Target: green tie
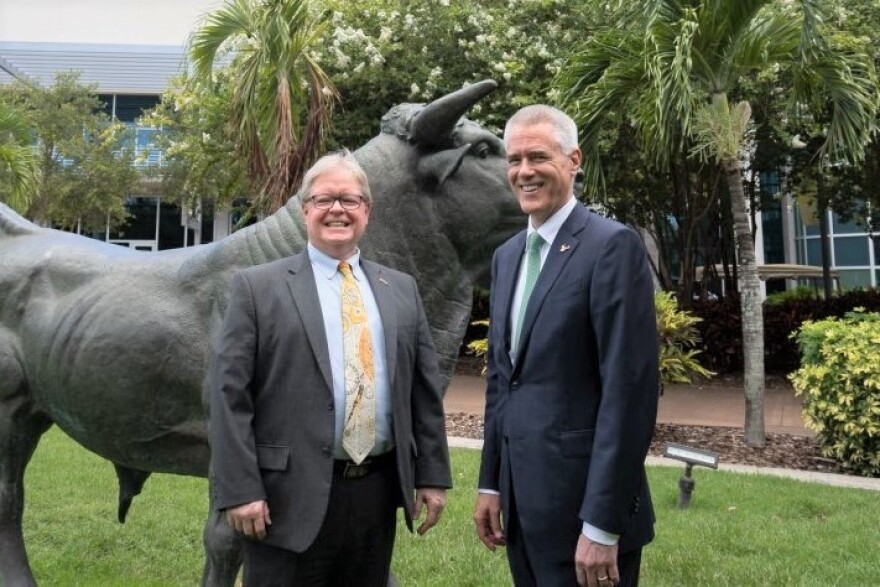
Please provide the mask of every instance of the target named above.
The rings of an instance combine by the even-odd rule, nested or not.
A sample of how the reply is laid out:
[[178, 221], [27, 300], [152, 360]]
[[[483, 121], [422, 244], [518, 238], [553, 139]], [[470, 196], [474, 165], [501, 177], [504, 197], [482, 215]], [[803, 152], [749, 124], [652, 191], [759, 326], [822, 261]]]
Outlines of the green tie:
[[518, 351], [520, 336], [522, 330], [528, 302], [537, 280], [541, 269], [540, 258], [540, 250], [545, 241], [538, 232], [534, 232], [528, 236], [526, 251], [526, 274], [524, 290], [519, 310], [519, 314], [515, 336], [514, 349]]

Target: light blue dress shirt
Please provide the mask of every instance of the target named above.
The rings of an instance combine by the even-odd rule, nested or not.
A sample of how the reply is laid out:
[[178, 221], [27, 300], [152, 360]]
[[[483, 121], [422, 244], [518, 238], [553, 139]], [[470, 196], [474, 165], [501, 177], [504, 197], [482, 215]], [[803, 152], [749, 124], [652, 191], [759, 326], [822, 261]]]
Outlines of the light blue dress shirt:
[[[342, 276], [338, 269], [339, 261], [325, 254], [309, 243], [308, 250], [320, 302], [328, 345], [332, 373], [335, 414], [335, 432], [334, 455], [336, 459], [350, 459], [341, 443], [345, 412], [344, 368], [341, 289]], [[375, 456], [393, 449], [393, 418], [383, 325], [371, 287], [359, 263], [359, 250], [347, 259], [360, 291], [366, 309], [373, 348], [376, 394], [376, 443], [370, 454]]]

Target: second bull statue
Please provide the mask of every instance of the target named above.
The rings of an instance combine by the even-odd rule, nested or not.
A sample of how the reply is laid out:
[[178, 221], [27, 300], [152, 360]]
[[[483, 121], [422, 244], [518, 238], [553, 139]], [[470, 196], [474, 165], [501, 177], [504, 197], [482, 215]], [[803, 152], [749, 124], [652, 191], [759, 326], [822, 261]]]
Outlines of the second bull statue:
[[[304, 248], [305, 231], [298, 200], [294, 200], [265, 220], [209, 245], [154, 253], [137, 252], [64, 232], [37, 227], [0, 204], [0, 583], [10, 586], [34, 584], [22, 534], [25, 469], [43, 433], [55, 424], [84, 447], [114, 463], [120, 483], [120, 520], [152, 471], [207, 477], [209, 460], [206, 377], [210, 346], [225, 311], [231, 277], [238, 269], [291, 255]], [[495, 82], [488, 80], [463, 88], [426, 105], [397, 105], [382, 119], [382, 133], [354, 153], [368, 176], [374, 196], [370, 227], [361, 244], [365, 256], [414, 275], [419, 285], [447, 384], [471, 313], [472, 284], [486, 273], [493, 248], [525, 223], [506, 182], [504, 147], [495, 135], [462, 117], [470, 107], [494, 89]], [[203, 583], [232, 586], [240, 561], [237, 541], [219, 516], [211, 514], [205, 528], [206, 560]]]

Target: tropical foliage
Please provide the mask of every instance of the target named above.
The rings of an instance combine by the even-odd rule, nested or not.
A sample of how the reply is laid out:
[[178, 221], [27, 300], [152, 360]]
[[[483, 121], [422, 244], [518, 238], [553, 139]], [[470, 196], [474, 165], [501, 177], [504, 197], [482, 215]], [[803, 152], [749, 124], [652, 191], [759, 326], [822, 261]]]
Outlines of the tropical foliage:
[[633, 129], [649, 167], [674, 173], [676, 163], [684, 159], [694, 165], [719, 165], [728, 194], [736, 245], [745, 357], [746, 410], [745, 437], [752, 446], [764, 444], [763, 397], [764, 371], [763, 327], [760, 284], [758, 279], [748, 200], [744, 191], [742, 154], [747, 132], [752, 126], [752, 105], [746, 100], [735, 101], [742, 77], [785, 63], [789, 68], [790, 117], [799, 118], [828, 106], [831, 112], [826, 136], [815, 155], [826, 161], [858, 161], [863, 157], [866, 134], [874, 122], [877, 103], [873, 62], [864, 55], [848, 53], [834, 47], [824, 22], [820, 3], [814, 0], [781, 5], [771, 0], [659, 0], [625, 8], [617, 26], [602, 30], [575, 50], [558, 78], [565, 105], [584, 129], [582, 144], [587, 185], [600, 190], [603, 181], [601, 144], [609, 131], [628, 123]]
[[196, 80], [212, 88], [216, 80], [213, 74], [218, 58], [227, 53], [231, 61], [228, 67], [230, 125], [238, 138], [238, 152], [247, 162], [248, 174], [256, 189], [258, 211], [271, 212], [279, 208], [295, 190], [307, 168], [323, 152], [323, 142], [336, 92], [313, 53], [326, 26], [325, 15], [318, 13], [309, 0], [228, 0], [221, 8], [207, 16], [206, 22], [194, 35], [190, 44], [190, 55], [195, 66]]
[[880, 362], [876, 361], [880, 353], [880, 314], [852, 312], [843, 319], [828, 319], [816, 322], [806, 322], [796, 335], [802, 357], [802, 366], [791, 377], [796, 394], [803, 398], [805, 423], [816, 432], [823, 455], [833, 458], [856, 473], [867, 476], [880, 477]]
[[19, 211], [24, 211], [29, 205], [32, 195], [37, 188], [40, 176], [35, 152], [32, 146], [30, 129], [22, 112], [8, 104], [0, 102], [0, 199]]
[[[329, 10], [320, 38], [307, 52], [338, 91], [340, 105], [333, 109], [327, 148], [347, 147], [354, 150], [378, 134], [381, 117], [396, 103], [426, 102], [474, 81], [492, 77], [501, 84], [499, 88], [467, 114], [499, 133], [507, 116], [524, 104], [552, 100], [556, 94], [550, 85], [568, 47], [595, 22], [591, 8], [578, 0], [494, 0], [477, 4], [451, 0], [417, 0], [403, 4], [390, 0], [326, 0], [314, 6]], [[257, 199], [262, 183], [249, 181], [250, 158], [243, 158], [243, 135], [238, 126], [226, 124], [235, 117], [232, 108], [242, 85], [242, 52], [236, 48], [243, 40], [221, 44], [213, 61], [213, 75], [209, 84], [204, 77], [179, 79], [165, 94], [161, 107], [146, 121], [163, 127], [159, 142], [164, 146], [169, 164], [163, 171], [163, 192], [174, 199], [216, 198], [220, 206], [237, 197]], [[535, 29], [533, 22], [548, 23]]]
[[333, 15], [319, 57], [339, 89], [343, 108], [334, 117], [334, 140], [340, 144], [355, 148], [376, 134], [379, 120], [391, 105], [403, 102], [426, 102], [475, 81], [492, 78], [499, 82], [499, 88], [469, 112], [469, 116], [497, 131], [501, 130], [507, 118], [522, 105], [553, 100], [556, 94], [551, 83], [571, 45], [595, 25], [598, 9], [579, 0], [484, 0], [477, 3], [458, 0], [414, 0], [405, 4], [394, 0], [325, 0]]
[[195, 208], [199, 200], [212, 201], [219, 206], [229, 206], [237, 197], [255, 201], [258, 192], [248, 178], [247, 160], [238, 155], [239, 135], [229, 123], [232, 87], [229, 81], [230, 71], [220, 68], [214, 75], [215, 81], [211, 84], [196, 83], [185, 75], [176, 79], [163, 95], [160, 104], [143, 118], [142, 122], [160, 129], [155, 140], [157, 147], [163, 150], [165, 164], [159, 171], [157, 179], [164, 199]]
[[28, 127], [31, 144], [36, 146], [38, 171], [31, 179], [37, 186], [29, 190], [30, 197], [19, 203], [25, 215], [44, 225], [55, 225], [66, 229], [103, 232], [108, 222], [113, 226], [120, 224], [126, 218], [125, 201], [130, 191], [137, 185], [138, 173], [133, 166], [133, 151], [125, 148], [127, 131], [124, 125], [111, 122], [104, 113], [94, 88], [79, 83], [77, 74], [61, 73], [50, 88], [18, 83], [0, 89], [0, 103], [19, 111]]
[[[695, 377], [710, 378], [715, 374], [701, 365], [698, 360], [700, 336], [696, 326], [702, 319], [688, 312], [679, 309], [674, 295], [670, 292], [657, 292], [654, 297], [659, 343], [660, 384], [691, 383]], [[486, 358], [488, 351], [488, 339], [484, 337], [470, 341], [467, 345], [468, 351], [478, 357]], [[489, 320], [478, 320], [471, 324], [488, 328]], [[486, 371], [484, 366], [483, 375]]]
[[696, 325], [702, 320], [688, 312], [681, 310], [673, 293], [669, 292], [657, 292], [654, 299], [657, 317], [657, 324], [660, 347], [659, 363], [661, 384], [680, 383], [691, 383], [695, 377], [710, 378], [715, 374], [703, 367], [696, 358], [701, 352], [699, 348], [700, 337]]

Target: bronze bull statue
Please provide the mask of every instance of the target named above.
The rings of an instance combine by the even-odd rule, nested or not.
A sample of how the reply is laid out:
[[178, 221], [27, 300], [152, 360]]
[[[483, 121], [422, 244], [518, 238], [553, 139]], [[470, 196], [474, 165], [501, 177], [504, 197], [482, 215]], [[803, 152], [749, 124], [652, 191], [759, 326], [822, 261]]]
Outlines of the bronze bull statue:
[[[207, 396], [205, 386], [209, 350], [226, 308], [231, 277], [238, 269], [292, 255], [305, 245], [305, 230], [298, 199], [294, 198], [274, 215], [215, 243], [184, 249], [145, 253], [34, 225], [0, 203], [0, 583], [9, 586], [34, 585], [22, 534], [25, 469], [43, 433], [54, 424], [86, 448], [114, 463], [120, 483], [119, 519], [123, 522], [129, 505], [152, 471], [208, 477]], [[504, 149], [498, 137], [461, 116], [496, 85], [488, 79], [452, 93], [426, 105], [397, 105], [382, 119], [382, 133], [354, 153], [368, 174], [374, 197], [370, 226], [361, 244], [365, 256], [412, 274], [419, 284], [446, 380], [451, 376], [470, 313], [473, 283], [486, 275], [492, 249], [525, 223], [506, 182]], [[206, 523], [204, 585], [232, 585], [240, 563], [239, 543], [219, 515], [212, 514]]]

